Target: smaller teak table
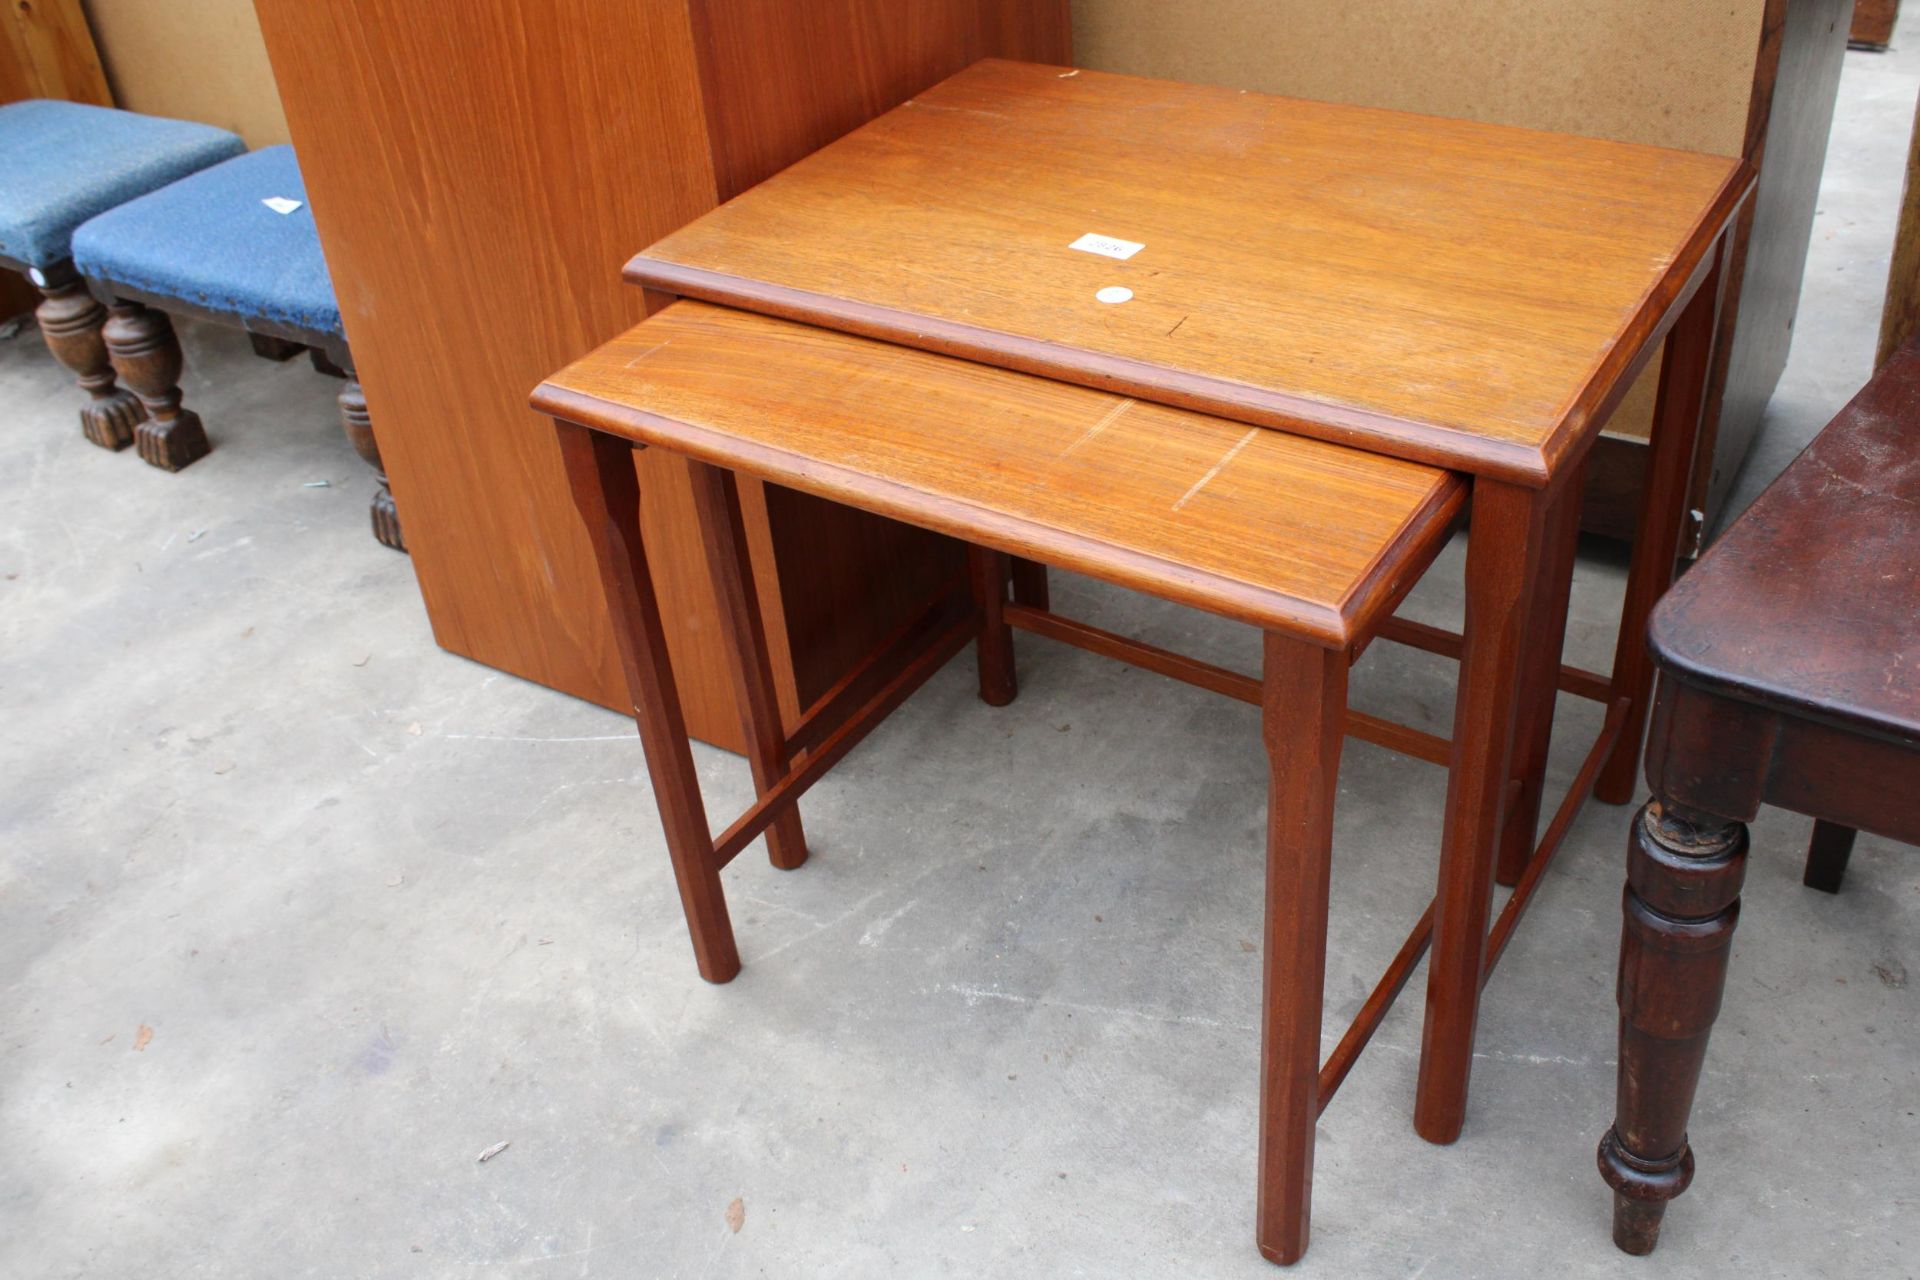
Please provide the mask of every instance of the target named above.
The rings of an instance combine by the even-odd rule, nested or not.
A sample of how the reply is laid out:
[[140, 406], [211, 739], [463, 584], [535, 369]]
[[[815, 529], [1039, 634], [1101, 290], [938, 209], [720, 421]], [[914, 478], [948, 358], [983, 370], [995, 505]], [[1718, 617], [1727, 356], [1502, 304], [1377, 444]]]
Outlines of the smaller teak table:
[[[554, 415], [574, 495], [595, 547], [700, 974], [724, 983], [741, 968], [718, 873], [763, 832], [774, 866], [793, 869], [808, 857], [796, 800], [969, 640], [977, 640], [981, 697], [998, 706], [1016, 696], [1011, 629], [1051, 636], [1260, 706], [1269, 759], [1259, 1182], [1256, 1239], [1266, 1257], [1290, 1263], [1307, 1247], [1314, 1124], [1425, 949], [1418, 929], [1323, 1067], [1320, 1046], [1333, 810], [1342, 740], [1348, 733], [1444, 763], [1443, 740], [1346, 709], [1348, 668], [1430, 564], [1458, 521], [1468, 490], [1462, 478], [1431, 467], [770, 318], [683, 300], [556, 375], [535, 392], [534, 406]], [[736, 472], [961, 538], [969, 545], [969, 578], [784, 732], [773, 699], [759, 597], [744, 542]], [[661, 446], [691, 459], [699, 527], [731, 655], [758, 800], [715, 840], [708, 822], [691, 758], [640, 529], [634, 448]], [[1059, 565], [1264, 629], [1264, 671], [1258, 680], [1006, 600], [1012, 556]]]
[[1615, 1192], [1614, 1239], [1625, 1252], [1645, 1255], [1655, 1247], [1666, 1203], [1685, 1189], [1695, 1168], [1686, 1125], [1724, 985], [1748, 847], [1746, 826], [1765, 802], [1817, 818], [1804, 882], [1832, 893], [1839, 889], [1856, 828], [1920, 844], [1920, 519], [1920, 346], [1908, 346], [1890, 362], [1679, 582], [1653, 613], [1649, 639], [1662, 676], [1645, 766], [1654, 796], [1636, 815], [1630, 838], [1619, 979], [1620, 1043], [1616, 1121], [1599, 1146], [1600, 1173]]

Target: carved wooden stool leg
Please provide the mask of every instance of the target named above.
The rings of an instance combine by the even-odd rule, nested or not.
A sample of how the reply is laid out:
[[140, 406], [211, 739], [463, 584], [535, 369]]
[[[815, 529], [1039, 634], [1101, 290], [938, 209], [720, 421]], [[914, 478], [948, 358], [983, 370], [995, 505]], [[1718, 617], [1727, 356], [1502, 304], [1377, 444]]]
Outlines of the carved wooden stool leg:
[[1262, 722], [1270, 764], [1265, 903], [1260, 1138], [1255, 1241], [1264, 1257], [1285, 1265], [1300, 1259], [1308, 1244], [1315, 1128], [1320, 1108], [1318, 1087], [1334, 803], [1344, 734], [1348, 664], [1345, 651], [1319, 649], [1271, 632], [1265, 638]]
[[1636, 815], [1630, 840], [1619, 979], [1620, 1037], [1616, 1119], [1597, 1150], [1600, 1174], [1614, 1192], [1614, 1239], [1620, 1250], [1638, 1255], [1653, 1251], [1667, 1202], [1687, 1189], [1695, 1164], [1685, 1131], [1713, 1023], [1719, 1012], [1749, 841], [1744, 824], [1686, 811], [1655, 798]]
[[[722, 643], [726, 646], [750, 765], [757, 795], [763, 798], [789, 771], [788, 754], [760, 611], [736, 478], [730, 471], [688, 459], [694, 505], [704, 547], [704, 556], [719, 609]], [[790, 807], [764, 831], [770, 860], [777, 869], [795, 869], [805, 863], [808, 853], [798, 808]]]
[[976, 644], [981, 699], [991, 706], [1006, 706], [1017, 696], [1017, 681], [1014, 663], [1011, 629], [1003, 618], [1009, 572], [1008, 555], [971, 545], [967, 549], [969, 573], [975, 602], [981, 614], [981, 629]]
[[1019, 557], [1011, 557], [1011, 570], [1013, 599], [1018, 603], [1031, 608], [1045, 610], [1050, 608], [1050, 592], [1047, 566], [1038, 562]]
[[164, 313], [137, 303], [119, 302], [113, 304], [103, 332], [114, 370], [141, 400], [148, 417], [135, 428], [135, 445], [146, 462], [170, 471], [178, 471], [207, 454], [211, 448], [199, 416], [181, 406], [182, 394], [177, 382], [184, 367], [182, 354], [170, 320]]
[[1857, 834], [1856, 829], [1816, 819], [1803, 876], [1803, 885], [1836, 895], [1841, 887]]
[[404, 552], [406, 548], [401, 527], [375, 437], [364, 393], [359, 382], [350, 377], [336, 398], [345, 433], [358, 454], [375, 472], [379, 485], [371, 502], [371, 522], [374, 536], [383, 545]]
[[672, 667], [640, 529], [640, 497], [631, 444], [560, 421], [555, 423], [571, 494], [592, 542], [658, 809], [701, 977], [720, 984], [737, 976], [740, 965]]
[[69, 262], [55, 267], [35, 273], [34, 282], [44, 297], [34, 313], [48, 348], [59, 361], [76, 375], [80, 386], [89, 393], [90, 402], [79, 411], [84, 437], [99, 446], [117, 451], [133, 443], [135, 428], [146, 413], [132, 392], [118, 387], [101, 329], [108, 311], [88, 293]]

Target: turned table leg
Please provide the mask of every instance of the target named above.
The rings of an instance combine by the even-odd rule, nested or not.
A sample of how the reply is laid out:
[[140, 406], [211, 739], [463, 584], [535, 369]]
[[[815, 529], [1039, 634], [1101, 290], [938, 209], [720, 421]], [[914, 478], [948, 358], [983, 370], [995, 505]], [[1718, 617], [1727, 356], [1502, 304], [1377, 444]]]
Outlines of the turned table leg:
[[114, 302], [103, 331], [113, 368], [143, 403], [147, 417], [135, 427], [134, 440], [140, 456], [152, 465], [176, 472], [207, 454], [211, 448], [199, 416], [181, 406], [182, 396], [178, 381], [183, 369], [183, 356], [172, 325], [165, 313], [134, 302]]
[[1686, 1189], [1695, 1168], [1686, 1128], [1713, 1023], [1719, 1011], [1749, 844], [1744, 824], [1682, 809], [1656, 797], [1637, 813], [1629, 843], [1622, 944], [1617, 994], [1620, 1011], [1617, 1117], [1598, 1148], [1600, 1174], [1614, 1192], [1614, 1241], [1627, 1254], [1647, 1254], [1655, 1248], [1666, 1203]]
[[1013, 654], [1011, 629], [1004, 617], [1009, 572], [1008, 555], [969, 544], [967, 551], [969, 577], [976, 606], [980, 614], [980, 631], [976, 642], [980, 698], [990, 706], [1006, 706], [1017, 697], [1017, 680]]
[[1272, 632], [1265, 635], [1262, 704], [1263, 737], [1270, 761], [1264, 927], [1260, 1112], [1256, 1244], [1265, 1258], [1286, 1265], [1304, 1254], [1309, 1237], [1315, 1127], [1321, 1106], [1318, 1087], [1334, 807], [1345, 728], [1348, 663], [1345, 651], [1323, 650]]
[[365, 396], [360, 383], [350, 376], [336, 398], [345, 433], [358, 454], [375, 472], [379, 484], [371, 503], [371, 522], [374, 536], [382, 545], [404, 552], [406, 548], [400, 523], [380, 454]]
[[88, 392], [91, 401], [79, 411], [84, 437], [92, 443], [111, 450], [120, 450], [133, 443], [135, 429], [146, 413], [131, 391], [118, 387], [102, 331], [107, 309], [91, 296], [69, 262], [54, 267], [34, 272], [32, 279], [44, 298], [34, 314], [50, 353], [77, 376], [79, 385]]

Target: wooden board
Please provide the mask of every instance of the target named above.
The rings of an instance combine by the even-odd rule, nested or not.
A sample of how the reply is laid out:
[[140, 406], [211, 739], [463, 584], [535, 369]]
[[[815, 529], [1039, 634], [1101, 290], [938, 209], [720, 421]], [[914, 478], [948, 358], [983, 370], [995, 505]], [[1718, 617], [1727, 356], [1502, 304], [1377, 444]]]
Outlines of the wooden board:
[[251, 0], [85, 0], [108, 75], [121, 107], [143, 113], [199, 121], [238, 132], [254, 148], [288, 141], [287, 124]]
[[0, 72], [0, 102], [31, 98], [52, 98], [104, 106], [114, 106], [85, 10], [79, 0], [34, 0], [30, 3], [8, 3], [0, 11], [0, 61], [11, 64]]
[[557, 416], [1021, 555], [1027, 555], [1236, 619], [1341, 648], [1367, 633], [1413, 561], [1425, 564], [1464, 502], [1466, 484], [1449, 472], [881, 342], [694, 302], [679, 302], [562, 371], [540, 387], [534, 403]]
[[[620, 283], [619, 266], [633, 251], [714, 205], [719, 191], [714, 155], [724, 156], [728, 182], [750, 182], [781, 150], [756, 150], [757, 110], [735, 120], [715, 97], [750, 87], [759, 102], [810, 118], [829, 107], [856, 121], [956, 68], [969, 51], [904, 38], [917, 19], [888, 0], [826, 6], [775, 6], [743, 0], [607, 5], [594, 0], [482, 0], [451, 7], [373, 0], [348, 6], [257, 0], [262, 25], [436, 639], [454, 652], [623, 710], [627, 696], [593, 563], [552, 440], [526, 401], [541, 378], [643, 318], [642, 292]], [[787, 714], [836, 679], [849, 659], [895, 626], [952, 564], [926, 536], [756, 487], [746, 498]], [[649, 537], [692, 731], [707, 740], [737, 745], [739, 734], [684, 479], [665, 458], [647, 461]], [[1064, 15], [1040, 8], [1000, 36], [1012, 51], [1065, 50]], [[983, 31], [994, 32], [999, 6], [982, 0], [941, 0], [911, 9], [978, 10]], [[914, 73], [853, 75], [854, 66], [893, 68], [911, 52]], [[763, 48], [743, 35], [776, 17]]]
[[[629, 264], [628, 278], [661, 290], [847, 329], [1527, 484], [1542, 485], [1612, 409], [1631, 360], [1663, 321], [1751, 183], [1739, 161], [1464, 122], [995, 60], [978, 64], [656, 244]], [[1125, 259], [1070, 247], [1089, 232], [1137, 246]], [[1128, 292], [1117, 305], [1101, 301], [1103, 288]]]
[[1795, 324], [1845, 49], [1846, 0], [1793, 0], [1769, 6], [1768, 40], [1761, 57], [1772, 62], [1770, 74], [1756, 81], [1752, 133], [1746, 152], [1761, 172], [1740, 247], [1744, 265], [1729, 284], [1716, 390], [1718, 406], [1698, 456], [1691, 504], [1712, 520], [1733, 485], [1787, 361]]

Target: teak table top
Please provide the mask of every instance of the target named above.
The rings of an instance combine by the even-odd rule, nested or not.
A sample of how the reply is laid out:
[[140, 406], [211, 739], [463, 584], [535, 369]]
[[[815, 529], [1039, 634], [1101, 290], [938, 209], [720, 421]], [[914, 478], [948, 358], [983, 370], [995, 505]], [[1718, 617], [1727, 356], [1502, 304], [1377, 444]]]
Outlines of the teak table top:
[[[1753, 179], [1743, 161], [1512, 128], [1021, 63], [980, 62], [656, 243], [628, 264], [627, 279], [664, 291], [828, 326], [1538, 487], [1565, 457], [1597, 430]], [[1141, 246], [1124, 260], [1069, 247], [1089, 234]], [[1095, 294], [1112, 286], [1132, 290], [1131, 301], [1104, 303]]]
[[1013, 553], [1027, 555], [1334, 648], [1358, 639], [1380, 621], [1443, 541], [1466, 496], [1463, 479], [1429, 467], [913, 349], [690, 301], [676, 303], [553, 376], [533, 396], [535, 407], [551, 415]]

